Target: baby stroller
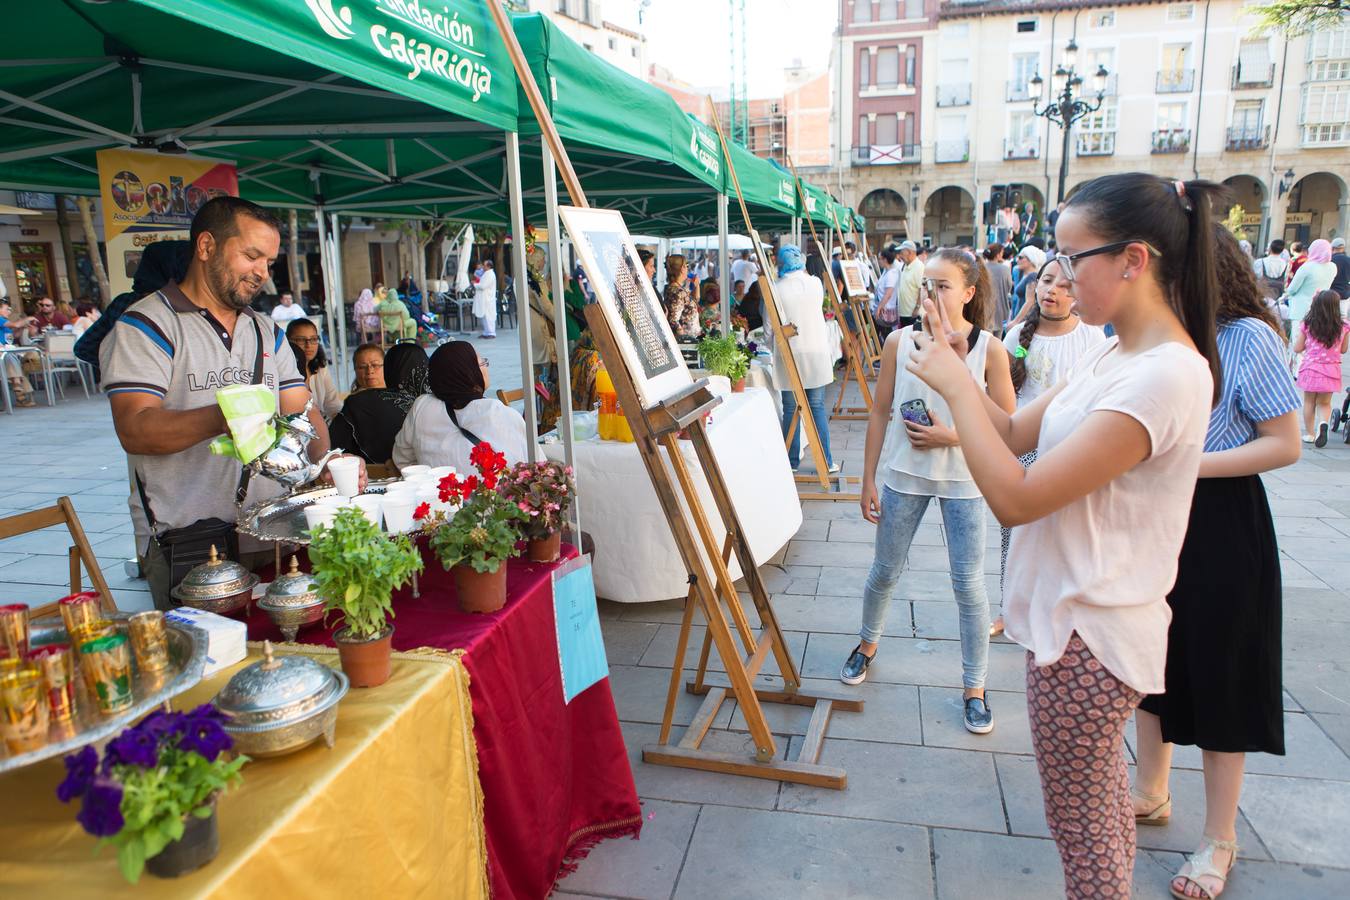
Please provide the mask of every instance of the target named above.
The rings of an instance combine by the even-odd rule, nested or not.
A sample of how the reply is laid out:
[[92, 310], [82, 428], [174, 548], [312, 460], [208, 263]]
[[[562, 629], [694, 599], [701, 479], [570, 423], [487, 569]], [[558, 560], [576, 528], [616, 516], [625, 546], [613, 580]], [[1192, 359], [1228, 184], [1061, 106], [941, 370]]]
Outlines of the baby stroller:
[[1350, 445], [1350, 387], [1345, 390], [1345, 396], [1339, 409], [1333, 407], [1330, 417], [1330, 427], [1333, 432], [1343, 431], [1343, 442]]

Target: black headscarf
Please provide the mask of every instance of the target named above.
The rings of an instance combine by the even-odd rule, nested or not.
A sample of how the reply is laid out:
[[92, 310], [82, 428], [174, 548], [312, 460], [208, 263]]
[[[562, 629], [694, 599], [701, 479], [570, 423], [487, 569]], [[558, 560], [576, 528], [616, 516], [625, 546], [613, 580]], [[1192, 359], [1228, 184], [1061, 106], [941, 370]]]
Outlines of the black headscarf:
[[387, 391], [396, 395], [392, 399], [406, 413], [416, 399], [428, 391], [428, 359], [424, 350], [418, 345], [411, 343], [399, 343], [389, 350], [384, 359], [384, 372]]
[[453, 341], [439, 347], [431, 356], [429, 385], [432, 393], [444, 402], [453, 421], [455, 412], [464, 408], [468, 403], [482, 398], [486, 389], [476, 347], [467, 341]]

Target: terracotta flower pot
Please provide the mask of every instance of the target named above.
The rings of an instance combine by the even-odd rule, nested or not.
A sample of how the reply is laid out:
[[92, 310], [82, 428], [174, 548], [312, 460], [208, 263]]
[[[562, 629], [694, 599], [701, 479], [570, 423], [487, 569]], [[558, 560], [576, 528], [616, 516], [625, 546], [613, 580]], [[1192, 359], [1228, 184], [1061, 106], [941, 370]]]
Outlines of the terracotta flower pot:
[[342, 669], [349, 679], [352, 687], [374, 687], [384, 684], [390, 678], [393, 625], [389, 625], [379, 636], [372, 639], [354, 640], [345, 628], [334, 635], [334, 641], [338, 650]]
[[492, 573], [479, 573], [468, 564], [459, 564], [452, 567], [451, 572], [454, 578], [460, 607], [465, 613], [490, 613], [501, 609], [506, 602], [507, 565], [504, 559], [499, 565], [497, 571]]
[[530, 562], [551, 563], [556, 561], [560, 555], [561, 531], [556, 531], [541, 539], [530, 539], [527, 543], [527, 555]]
[[184, 832], [180, 839], [168, 843], [160, 853], [146, 860], [145, 869], [153, 875], [162, 878], [176, 878], [194, 871], [211, 862], [219, 853], [220, 843], [215, 801], [214, 796], [210, 802], [210, 816], [203, 818], [189, 815], [184, 818]]
[[744, 392], [746, 379], [743, 377], [734, 382], [732, 385], [732, 393], [739, 393]]

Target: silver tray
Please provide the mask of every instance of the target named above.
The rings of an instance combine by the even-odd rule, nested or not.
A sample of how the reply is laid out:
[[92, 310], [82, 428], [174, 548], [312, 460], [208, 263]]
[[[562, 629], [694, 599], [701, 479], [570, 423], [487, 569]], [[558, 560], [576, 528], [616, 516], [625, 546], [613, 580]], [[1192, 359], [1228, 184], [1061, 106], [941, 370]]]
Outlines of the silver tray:
[[[256, 503], [241, 512], [237, 520], [237, 531], [260, 540], [286, 543], [307, 546], [310, 541], [303, 509], [321, 497], [336, 495], [336, 487], [326, 486], [296, 492]], [[365, 493], [384, 493], [385, 487], [399, 479], [385, 479], [369, 482]]]
[[[169, 667], [163, 672], [145, 675], [133, 666], [133, 704], [127, 711], [111, 716], [102, 715], [78, 678], [79, 692], [77, 714], [72, 722], [76, 734], [61, 740], [51, 741], [40, 749], [16, 755], [0, 756], [0, 774], [77, 750], [82, 747], [114, 736], [144, 715], [201, 682], [207, 654], [208, 639], [205, 632], [191, 625], [165, 621], [169, 650]], [[30, 631], [33, 646], [67, 641], [64, 625], [59, 615], [31, 620]], [[126, 633], [129, 612], [113, 612], [107, 617], [121, 633]]]

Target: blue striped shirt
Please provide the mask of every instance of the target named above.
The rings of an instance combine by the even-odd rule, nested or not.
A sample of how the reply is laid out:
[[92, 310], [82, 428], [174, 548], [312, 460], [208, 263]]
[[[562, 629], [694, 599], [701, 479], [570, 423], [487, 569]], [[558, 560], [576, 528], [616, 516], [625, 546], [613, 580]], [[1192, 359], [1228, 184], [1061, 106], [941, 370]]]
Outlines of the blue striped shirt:
[[1242, 318], [1218, 324], [1217, 342], [1222, 371], [1222, 390], [1218, 403], [1212, 410], [1204, 446], [1205, 453], [1238, 448], [1256, 438], [1256, 424], [1302, 408], [1302, 401], [1286, 363], [1282, 338], [1264, 322], [1255, 318]]

